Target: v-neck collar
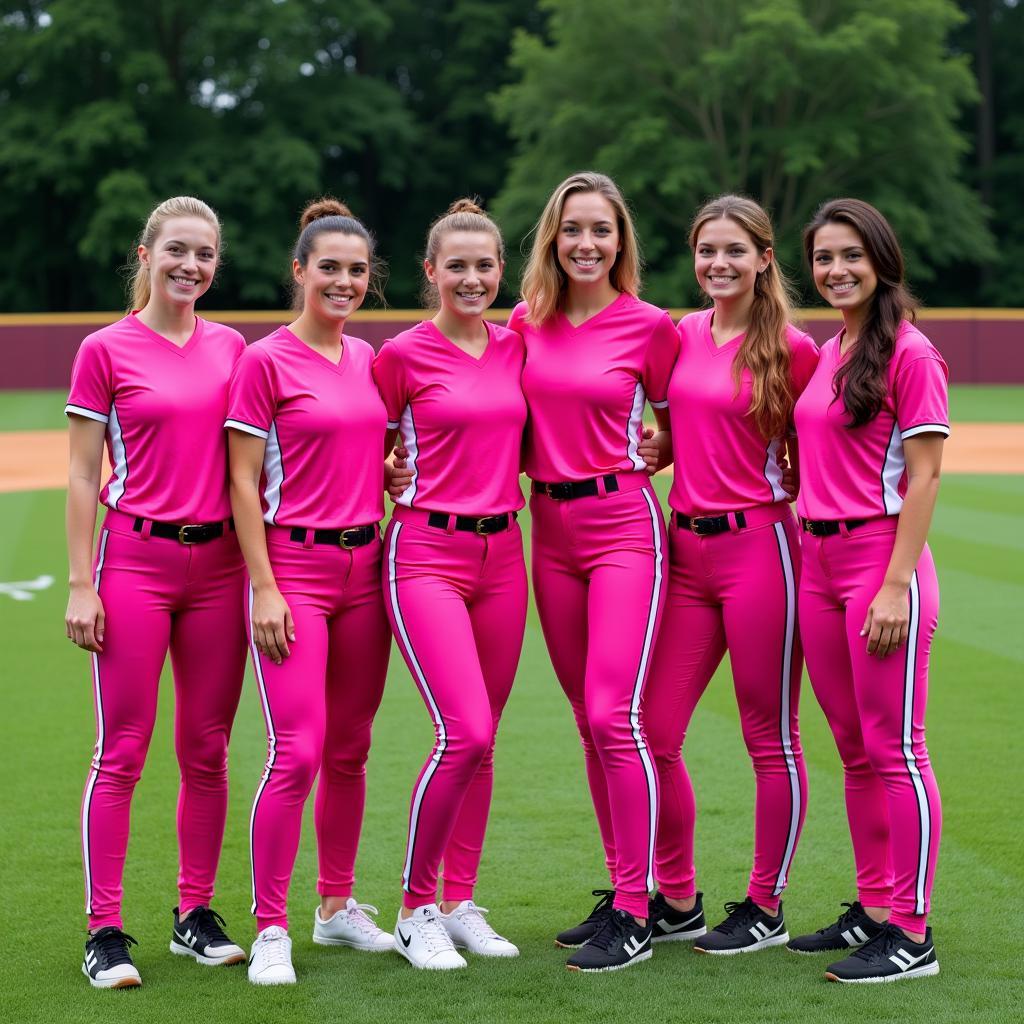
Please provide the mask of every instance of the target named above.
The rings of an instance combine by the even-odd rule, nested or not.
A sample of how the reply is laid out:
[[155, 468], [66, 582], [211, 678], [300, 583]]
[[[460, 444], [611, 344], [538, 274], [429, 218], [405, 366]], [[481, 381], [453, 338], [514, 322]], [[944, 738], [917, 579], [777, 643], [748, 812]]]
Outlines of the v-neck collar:
[[562, 308], [557, 312], [563, 326], [573, 333], [581, 332], [593, 326], [619, 307], [631, 297], [625, 292], [620, 292], [610, 303], [577, 325], [574, 325]]
[[702, 333], [711, 356], [719, 356], [726, 352], [732, 352], [741, 345], [746, 336], [746, 332], [737, 335], [727, 341], [720, 346], [716, 344], [712, 330], [713, 310], [711, 310], [705, 318]]
[[339, 375], [344, 372], [348, 364], [348, 353], [349, 347], [343, 334], [342, 339], [342, 348], [340, 361], [336, 364], [310, 345], [297, 336], [288, 326], [282, 325], [279, 329], [281, 335], [289, 340], [293, 345], [297, 345], [316, 361]]
[[481, 367], [488, 361], [494, 348], [495, 338], [493, 326], [487, 319], [483, 321], [487, 334], [487, 344], [483, 352], [478, 357], [472, 355], [456, 344], [442, 332], [432, 320], [426, 320], [421, 322], [433, 336], [455, 352], [471, 365]]
[[196, 347], [204, 333], [205, 320], [195, 315], [195, 325], [192, 333], [184, 345], [179, 346], [165, 336], [154, 330], [142, 321], [137, 314], [141, 311], [133, 310], [129, 315], [131, 321], [137, 330], [160, 345], [183, 358]]

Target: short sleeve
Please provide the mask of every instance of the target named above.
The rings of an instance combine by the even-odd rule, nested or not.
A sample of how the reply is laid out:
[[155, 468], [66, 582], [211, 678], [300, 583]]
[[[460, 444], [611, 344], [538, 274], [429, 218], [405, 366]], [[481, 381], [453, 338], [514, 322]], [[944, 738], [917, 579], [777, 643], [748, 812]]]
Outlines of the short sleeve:
[[819, 348], [810, 336], [801, 332], [795, 332], [791, 338], [791, 374], [793, 385], [793, 394], [794, 400], [798, 398], [806, 388], [816, 369], [820, 356]]
[[896, 420], [900, 425], [900, 432], [903, 439], [926, 433], [937, 433], [948, 436], [950, 432], [948, 409], [947, 366], [936, 351], [912, 359], [898, 369], [894, 383], [894, 399]]
[[399, 427], [401, 415], [407, 404], [409, 399], [404, 362], [397, 345], [392, 340], [386, 340], [374, 359], [372, 370], [374, 379], [386, 409], [388, 429], [395, 429]]
[[668, 404], [667, 395], [669, 381], [680, 347], [679, 334], [669, 314], [665, 313], [659, 320], [648, 342], [644, 363], [641, 373], [641, 380], [651, 406], [655, 408], [666, 408]]
[[267, 439], [274, 419], [277, 403], [276, 389], [270, 357], [258, 346], [243, 352], [235, 366], [229, 385], [228, 411], [225, 427]]
[[516, 305], [511, 314], [507, 323], [507, 328], [523, 336], [525, 324], [525, 320], [528, 310], [527, 306], [523, 301]]
[[65, 409], [65, 415], [76, 415], [107, 424], [113, 402], [114, 392], [109, 352], [106, 346], [96, 337], [88, 337], [82, 344], [73, 363], [70, 392]]

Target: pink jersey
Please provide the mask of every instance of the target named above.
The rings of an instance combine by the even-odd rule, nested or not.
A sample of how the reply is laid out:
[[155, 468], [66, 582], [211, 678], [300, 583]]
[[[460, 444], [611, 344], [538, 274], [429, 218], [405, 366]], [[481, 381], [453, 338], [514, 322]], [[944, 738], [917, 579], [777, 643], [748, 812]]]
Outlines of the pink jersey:
[[260, 487], [265, 521], [274, 525], [329, 529], [342, 529], [376, 522], [383, 517], [383, 445], [386, 423], [385, 411], [372, 378], [373, 349], [367, 342], [345, 335], [340, 363], [333, 364], [284, 327], [251, 345], [240, 360], [231, 381], [229, 405], [225, 426], [266, 439], [266, 448]]
[[849, 419], [841, 399], [836, 401], [831, 385], [840, 360], [840, 334], [823, 344], [818, 367], [796, 405], [795, 420], [799, 442], [801, 485], [798, 501], [799, 515], [813, 519], [871, 518], [899, 514], [908, 485], [903, 440], [927, 432], [948, 435], [947, 367], [936, 349], [918, 329], [905, 320], [899, 327], [888, 371], [888, 389], [879, 413], [873, 420], [855, 429], [848, 429]]
[[233, 367], [246, 346], [242, 336], [232, 329], [197, 318], [194, 333], [181, 348], [148, 327], [133, 313], [85, 338], [75, 358], [66, 412], [106, 424], [106, 442], [113, 473], [100, 493], [100, 501], [112, 509], [148, 519], [176, 523], [204, 523], [227, 519], [230, 514], [227, 480], [226, 442], [222, 426], [227, 405], [228, 383]]
[[409, 507], [473, 516], [495, 515], [523, 508], [524, 501], [519, 482], [519, 467], [526, 407], [520, 384], [525, 350], [520, 335], [499, 325], [487, 323], [489, 341], [483, 354], [476, 359], [451, 342], [431, 321], [425, 321], [385, 342], [374, 361], [373, 372], [387, 409], [389, 428], [397, 428], [409, 453], [408, 464], [414, 473], [411, 484], [395, 502]]
[[579, 480], [622, 471], [645, 472], [645, 463], [638, 453], [645, 401], [656, 407], [666, 406], [669, 377], [679, 348], [678, 336], [668, 313], [623, 292], [610, 305], [575, 328], [560, 310], [540, 326], [526, 323], [527, 305], [521, 302], [513, 312], [508, 326], [524, 336], [527, 354], [522, 383], [530, 414], [526, 447], [525, 470], [533, 479], [548, 482]]
[[[780, 453], [785, 439], [765, 440], [749, 412], [753, 388], [751, 371], [744, 369], [737, 394], [732, 365], [745, 336], [740, 335], [717, 347], [711, 331], [713, 309], [688, 314], [679, 322], [680, 350], [669, 384], [668, 393], [673, 441], [676, 452], [673, 483], [669, 498], [670, 507], [685, 515], [725, 512], [789, 500], [781, 485]], [[818, 363], [818, 348], [810, 337], [790, 325], [786, 328], [791, 355], [791, 376], [794, 397], [801, 395]]]

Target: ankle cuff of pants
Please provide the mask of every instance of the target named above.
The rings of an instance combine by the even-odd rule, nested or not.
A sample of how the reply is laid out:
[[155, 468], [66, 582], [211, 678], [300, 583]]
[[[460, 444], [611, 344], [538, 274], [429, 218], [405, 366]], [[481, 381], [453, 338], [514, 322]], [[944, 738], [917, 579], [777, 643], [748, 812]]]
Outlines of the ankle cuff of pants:
[[897, 911], [891, 911], [889, 919], [890, 923], [907, 931], [916, 933], [925, 932], [927, 925], [927, 915], [919, 915], [904, 913]]
[[779, 907], [781, 903], [781, 896], [769, 895], [748, 888], [747, 895], [753, 902], [762, 907], [768, 908], [771, 912], [772, 916], [777, 916]]
[[694, 881], [686, 885], [675, 885], [659, 883], [658, 890], [665, 898], [676, 900], [687, 900], [696, 897], [696, 887]]
[[436, 894], [431, 893], [425, 894], [417, 894], [403, 891], [402, 900], [403, 907], [410, 910], [414, 910], [422, 906], [436, 903]]
[[317, 887], [318, 894], [323, 897], [342, 898], [348, 898], [352, 896], [352, 885], [331, 884], [320, 882]]
[[877, 890], [858, 890], [858, 899], [862, 906], [867, 907], [890, 908], [892, 904], [892, 893], [891, 889], [881, 889]]
[[93, 933], [105, 927], [114, 927], [123, 930], [123, 922], [120, 915], [112, 916], [109, 915], [105, 917], [89, 917], [88, 922], [88, 929]]
[[459, 884], [445, 883], [442, 888], [442, 901], [459, 903], [473, 898], [473, 887]]
[[280, 927], [286, 931], [288, 930], [288, 921], [286, 916], [280, 916], [266, 917], [256, 916], [257, 934], [270, 927], [275, 926]]
[[613, 907], [631, 914], [637, 918], [648, 918], [648, 893], [632, 894], [616, 892], [613, 902]]

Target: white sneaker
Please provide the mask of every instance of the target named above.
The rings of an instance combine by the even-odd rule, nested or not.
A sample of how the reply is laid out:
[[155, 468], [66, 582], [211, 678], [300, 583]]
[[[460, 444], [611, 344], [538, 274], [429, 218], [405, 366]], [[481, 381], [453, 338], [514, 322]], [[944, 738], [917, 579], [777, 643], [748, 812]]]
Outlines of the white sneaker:
[[519, 950], [512, 942], [497, 934], [483, 916], [489, 912], [486, 908], [478, 906], [471, 900], [464, 900], [448, 914], [439, 913], [440, 920], [456, 947], [478, 955], [494, 957], [515, 957], [519, 955]]
[[296, 976], [291, 960], [291, 951], [292, 943], [286, 930], [278, 926], [270, 926], [259, 933], [252, 946], [248, 969], [248, 978], [251, 983], [261, 985], [296, 984]]
[[378, 915], [379, 911], [371, 905], [358, 903], [349, 896], [345, 908], [336, 912], [326, 921], [322, 920], [320, 908], [316, 908], [314, 916], [313, 942], [322, 945], [341, 945], [368, 952], [380, 952], [393, 950], [395, 946], [394, 937], [378, 927], [368, 914]]
[[415, 909], [409, 918], [403, 919], [400, 912], [396, 925], [394, 936], [395, 949], [415, 967], [430, 970], [445, 970], [467, 967], [466, 961], [455, 949], [450, 936], [441, 922], [437, 905], [427, 904]]

